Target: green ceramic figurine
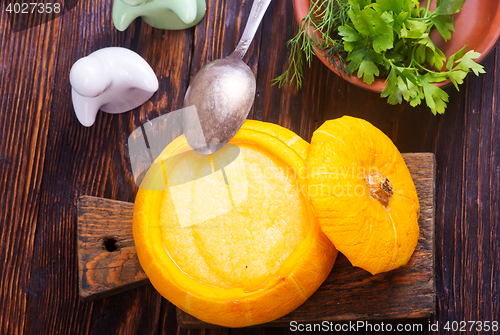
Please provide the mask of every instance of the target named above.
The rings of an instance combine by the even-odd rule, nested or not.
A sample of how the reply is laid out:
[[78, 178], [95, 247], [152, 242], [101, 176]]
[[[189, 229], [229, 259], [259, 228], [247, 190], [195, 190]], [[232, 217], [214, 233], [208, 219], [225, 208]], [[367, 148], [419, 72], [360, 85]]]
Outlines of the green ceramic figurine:
[[172, 30], [185, 29], [196, 25], [204, 16], [206, 9], [206, 5], [205, 0], [115, 0], [112, 14], [115, 27], [121, 31], [125, 30], [137, 17], [142, 17], [143, 20], [154, 28]]

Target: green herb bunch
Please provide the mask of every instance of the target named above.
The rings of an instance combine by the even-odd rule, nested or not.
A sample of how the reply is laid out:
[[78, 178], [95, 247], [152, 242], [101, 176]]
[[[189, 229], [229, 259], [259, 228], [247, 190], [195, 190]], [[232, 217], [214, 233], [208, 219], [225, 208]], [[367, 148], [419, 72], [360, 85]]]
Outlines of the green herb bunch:
[[437, 0], [435, 11], [429, 11], [430, 0], [423, 8], [417, 0], [312, 0], [309, 12], [301, 22], [297, 35], [288, 42], [291, 50], [287, 70], [272, 83], [281, 86], [295, 81], [300, 89], [303, 76], [304, 57], [309, 66], [315, 51], [327, 57], [332, 64], [344, 74], [351, 75], [356, 72], [358, 78], [362, 78], [365, 83], [372, 84], [377, 76], [386, 78], [386, 88], [381, 92], [381, 97], [387, 97], [390, 104], [399, 104], [404, 99], [413, 107], [419, 105], [423, 99], [434, 114], [444, 113], [449, 96], [445, 91], [433, 84], [449, 79], [457, 89], [468, 73], [472, 71], [477, 75], [485, 72], [483, 66], [473, 61], [481, 55], [473, 50], [467, 51], [467, 45], [447, 59], [443, 52], [434, 44], [429, 35], [432, 28], [436, 28], [445, 41], [449, 40], [454, 30], [453, 15], [460, 12], [466, 0]]

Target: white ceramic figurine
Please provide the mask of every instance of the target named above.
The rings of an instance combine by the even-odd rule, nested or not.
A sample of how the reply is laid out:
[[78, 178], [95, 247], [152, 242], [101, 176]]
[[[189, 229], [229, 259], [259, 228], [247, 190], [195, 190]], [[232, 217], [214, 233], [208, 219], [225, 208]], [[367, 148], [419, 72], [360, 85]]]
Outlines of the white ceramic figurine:
[[83, 126], [90, 127], [94, 122], [99, 109], [109, 113], [122, 113], [138, 107], [148, 100], [158, 89], [158, 80], [154, 72], [147, 62], [136, 53], [128, 49], [119, 47], [110, 47], [96, 51], [88, 56], [80, 59], [72, 66], [70, 73], [70, 81], [72, 88], [72, 99], [75, 112], [78, 119]]

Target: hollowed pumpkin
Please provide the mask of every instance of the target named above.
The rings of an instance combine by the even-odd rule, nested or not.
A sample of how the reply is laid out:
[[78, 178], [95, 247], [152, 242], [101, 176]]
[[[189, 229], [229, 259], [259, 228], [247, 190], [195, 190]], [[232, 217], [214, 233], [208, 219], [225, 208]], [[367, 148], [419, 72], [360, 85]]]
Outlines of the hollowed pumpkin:
[[309, 190], [312, 204], [320, 222], [322, 229], [340, 252], [344, 254], [353, 264], [374, 274], [391, 270], [407, 263], [416, 247], [419, 233], [418, 221], [419, 213], [419, 202], [414, 184], [403, 158], [391, 140], [381, 131], [366, 121], [351, 117], [344, 117], [326, 122], [314, 132], [309, 150], [308, 163]]
[[147, 174], [136, 197], [133, 222], [133, 234], [139, 260], [153, 286], [167, 299], [181, 309], [205, 322], [230, 327], [241, 327], [269, 322], [290, 312], [303, 303], [324, 282], [332, 267], [338, 252], [322, 232], [305, 193], [307, 189], [306, 157], [309, 144], [292, 132], [277, 125], [256, 121], [246, 121], [229, 145], [210, 157], [199, 155], [190, 150], [184, 136], [179, 137], [166, 147]]

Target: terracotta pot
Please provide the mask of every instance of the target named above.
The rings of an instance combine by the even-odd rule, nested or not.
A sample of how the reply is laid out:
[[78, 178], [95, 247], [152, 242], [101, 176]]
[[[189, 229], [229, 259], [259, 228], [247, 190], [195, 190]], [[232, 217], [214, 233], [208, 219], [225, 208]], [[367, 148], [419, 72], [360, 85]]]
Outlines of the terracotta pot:
[[[449, 41], [445, 42], [435, 28], [431, 34], [432, 40], [445, 54], [448, 57], [461, 49], [464, 45], [468, 45], [468, 50], [474, 50], [482, 55], [475, 61], [480, 62], [492, 49], [500, 35], [500, 1], [496, 0], [467, 0], [460, 13], [455, 15], [455, 31]], [[344, 79], [360, 87], [376, 92], [381, 92], [385, 87], [385, 80], [378, 78], [370, 85], [364, 83], [362, 79], [355, 76], [351, 76], [341, 75], [337, 69], [329, 63], [328, 59], [317, 53], [318, 58], [335, 73], [342, 76]], [[310, 0], [293, 0], [295, 14], [299, 23], [309, 10]], [[444, 81], [435, 85], [439, 86], [443, 86], [449, 83], [449, 81]], [[431, 9], [435, 8], [435, 0], [432, 0]]]

